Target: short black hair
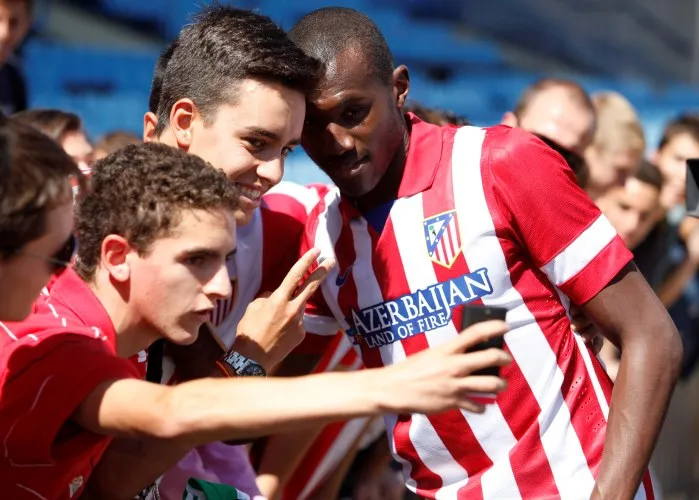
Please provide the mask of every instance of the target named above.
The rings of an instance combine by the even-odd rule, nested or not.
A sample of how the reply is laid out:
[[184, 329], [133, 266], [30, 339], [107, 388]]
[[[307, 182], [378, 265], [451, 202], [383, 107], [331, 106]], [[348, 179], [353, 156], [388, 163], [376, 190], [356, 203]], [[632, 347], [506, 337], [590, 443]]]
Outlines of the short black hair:
[[306, 15], [290, 30], [289, 35], [294, 42], [309, 55], [319, 60], [326, 65], [334, 60], [340, 53], [349, 48], [359, 50], [367, 59], [370, 74], [384, 83], [390, 83], [394, 67], [394, 60], [386, 39], [373, 21], [366, 15], [353, 9], [340, 7], [328, 7], [316, 10]]
[[149, 98], [149, 111], [153, 113], [157, 113], [161, 94], [165, 71], [178, 42], [174, 41], [161, 52], [161, 53], [156, 63]]
[[272, 22], [270, 18], [250, 11], [226, 6], [217, 5], [206, 8], [195, 18], [195, 22], [183, 28], [175, 42], [176, 46], [165, 68], [160, 95], [157, 107], [158, 122], [155, 133], [160, 134], [168, 124], [172, 106], [180, 99], [186, 97], [192, 99], [202, 114], [205, 123], [211, 123], [213, 115], [221, 104], [236, 102], [236, 84], [247, 78], [254, 78], [269, 82], [278, 83], [307, 95], [316, 88], [320, 74], [320, 63], [308, 56], [292, 42], [284, 31]]
[[639, 181], [652, 186], [659, 191], [662, 190], [663, 184], [663, 177], [659, 168], [652, 163], [646, 160], [642, 160], [639, 165], [633, 177]]
[[666, 125], [657, 149], [661, 150], [667, 146], [672, 140], [681, 135], [688, 134], [694, 141], [699, 143], [699, 114], [694, 114], [686, 113], [678, 116], [672, 120]]

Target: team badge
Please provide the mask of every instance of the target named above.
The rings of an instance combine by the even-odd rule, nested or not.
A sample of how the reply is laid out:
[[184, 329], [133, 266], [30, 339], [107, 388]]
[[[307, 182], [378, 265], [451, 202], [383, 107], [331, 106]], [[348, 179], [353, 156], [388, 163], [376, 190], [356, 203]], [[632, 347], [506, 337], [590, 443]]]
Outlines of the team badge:
[[452, 210], [431, 217], [424, 220], [423, 224], [426, 244], [428, 253], [432, 261], [444, 267], [450, 268], [453, 264], [461, 251], [461, 242], [456, 210]]

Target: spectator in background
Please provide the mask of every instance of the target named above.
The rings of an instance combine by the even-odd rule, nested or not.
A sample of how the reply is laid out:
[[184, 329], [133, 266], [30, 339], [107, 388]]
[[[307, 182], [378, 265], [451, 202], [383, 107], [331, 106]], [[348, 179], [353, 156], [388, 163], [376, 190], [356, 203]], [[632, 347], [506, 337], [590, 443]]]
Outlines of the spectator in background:
[[12, 56], [27, 34], [31, 25], [34, 4], [34, 0], [0, 0], [0, 110], [8, 115], [26, 109], [27, 105], [27, 95], [25, 79]]
[[414, 102], [412, 102], [405, 107], [405, 112], [411, 112], [423, 121], [441, 126], [447, 125], [462, 126], [469, 125], [469, 122], [467, 118], [460, 116], [450, 111], [438, 109], [430, 108]]
[[591, 142], [595, 131], [595, 111], [589, 96], [580, 85], [570, 80], [551, 78], [546, 78], [535, 83], [524, 91], [513, 111], [506, 112], [501, 123], [513, 127], [518, 127], [552, 140], [564, 148], [578, 154], [582, 154]]
[[644, 159], [640, 164], [638, 169], [632, 177], [628, 178], [624, 186], [613, 186], [602, 195], [597, 198], [596, 203], [601, 210], [608, 218], [628, 248], [632, 250], [637, 247], [653, 227], [654, 218], [660, 202], [660, 194], [664, 183], [659, 168]]
[[15, 321], [24, 319], [30, 312], [33, 304], [40, 292], [54, 273], [63, 271], [72, 258], [76, 243], [72, 233], [73, 225], [73, 208], [70, 184], [71, 176], [82, 184], [83, 178], [74, 162], [56, 143], [34, 129], [10, 118], [0, 117], [0, 141], [4, 145], [6, 164], [2, 178], [2, 196], [0, 200], [0, 279], [4, 285], [0, 289], [0, 320]]
[[105, 157], [131, 144], [138, 144], [142, 142], [141, 138], [130, 132], [124, 131], [115, 131], [105, 135], [94, 145], [94, 160], [96, 161]]
[[592, 143], [585, 151], [584, 155], [589, 171], [589, 178], [586, 190], [593, 200], [603, 194], [609, 189], [615, 186], [623, 186], [627, 178], [634, 173], [643, 157], [645, 152], [645, 139], [642, 126], [635, 110], [628, 100], [616, 92], [603, 92], [592, 96], [597, 118], [597, 127]]
[[690, 375], [699, 357], [699, 280], [696, 273], [699, 268], [699, 221], [685, 216], [685, 196], [686, 162], [688, 158], [699, 157], [699, 115], [683, 114], [669, 122], [666, 126], [653, 158], [663, 175], [664, 183], [655, 225], [650, 233], [634, 252], [639, 268], [648, 272], [652, 277], [651, 281], [678, 328], [683, 341], [684, 349], [682, 377]]
[[84, 131], [81, 119], [76, 114], [55, 109], [34, 109], [15, 114], [14, 118], [39, 130], [58, 142], [77, 164], [83, 174], [89, 176], [91, 172], [91, 167], [94, 160], [92, 147]]
[[[614, 186], [597, 198], [596, 202], [598, 206], [608, 219], [629, 249], [633, 251], [648, 234], [653, 226], [655, 214], [660, 204], [660, 194], [664, 183], [659, 169], [649, 162], [643, 160], [633, 177], [628, 178], [624, 186]], [[615, 381], [620, 362], [619, 350], [606, 340], [600, 355], [605, 363], [607, 371], [611, 378]]]
[[653, 156], [653, 160], [661, 170], [665, 180], [661, 201], [662, 207], [666, 210], [670, 210], [678, 206], [683, 207], [685, 199], [686, 161], [691, 158], [699, 158], [699, 115], [683, 114], [667, 124], [657, 149]]

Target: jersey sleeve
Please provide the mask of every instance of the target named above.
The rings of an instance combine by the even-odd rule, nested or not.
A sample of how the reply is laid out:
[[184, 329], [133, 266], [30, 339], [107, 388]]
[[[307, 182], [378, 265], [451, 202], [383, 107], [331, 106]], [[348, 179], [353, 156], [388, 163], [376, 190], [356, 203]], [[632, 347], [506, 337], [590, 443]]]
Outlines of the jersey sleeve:
[[300, 243], [310, 213], [319, 202], [323, 193], [327, 192], [328, 187], [323, 185], [303, 186], [289, 182], [282, 182], [264, 195], [264, 205], [261, 212], [263, 220], [263, 274], [260, 288], [261, 292], [271, 292], [279, 286], [297, 260]]
[[537, 267], [543, 271], [551, 282], [578, 304], [584, 304], [602, 290], [633, 257], [611, 224], [576, 182], [574, 174], [561, 156], [536, 137], [521, 130], [504, 127], [495, 127], [487, 132], [484, 146], [487, 156], [483, 171], [484, 188], [491, 193], [502, 219], [501, 223], [510, 229], [513, 237], [517, 239]]
[[[127, 378], [138, 378], [138, 374], [128, 360], [115, 357], [101, 339], [78, 334], [60, 333], [14, 348], [4, 356], [4, 370], [0, 390], [0, 399], [3, 409], [0, 419], [0, 428], [10, 430], [5, 438], [6, 454], [16, 463], [30, 464], [39, 462], [50, 463], [53, 445], [64, 431], [71, 416], [94, 389], [106, 381]], [[26, 446], [30, 440], [33, 446]]]

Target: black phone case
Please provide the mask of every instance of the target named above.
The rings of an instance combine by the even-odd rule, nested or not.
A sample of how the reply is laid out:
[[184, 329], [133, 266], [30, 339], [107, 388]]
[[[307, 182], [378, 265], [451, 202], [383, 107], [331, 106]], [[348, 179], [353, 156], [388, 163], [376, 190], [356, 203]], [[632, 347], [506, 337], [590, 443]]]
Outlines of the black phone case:
[[[468, 306], [463, 307], [462, 324], [462, 330], [463, 330], [477, 323], [492, 320], [506, 320], [507, 309], [498, 307], [492, 307], [476, 305]], [[503, 349], [504, 343], [503, 336], [499, 336], [478, 344], [469, 349], [469, 352], [474, 352], [491, 348]], [[491, 367], [473, 373], [473, 375], [488, 375], [499, 376], [500, 372], [499, 367]]]

